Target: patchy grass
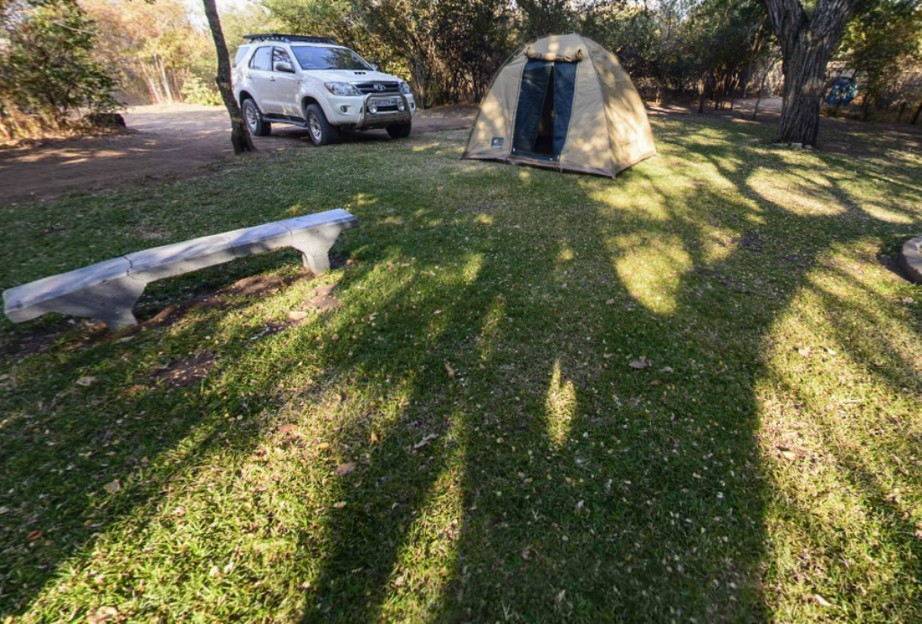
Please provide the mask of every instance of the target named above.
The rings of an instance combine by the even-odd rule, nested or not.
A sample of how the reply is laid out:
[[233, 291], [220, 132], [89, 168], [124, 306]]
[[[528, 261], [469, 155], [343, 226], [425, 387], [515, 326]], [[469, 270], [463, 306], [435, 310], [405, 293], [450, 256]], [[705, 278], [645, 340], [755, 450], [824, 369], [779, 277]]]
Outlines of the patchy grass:
[[86, 323], [51, 317], [21, 326], [0, 325], [3, 359], [0, 429], [0, 612], [12, 621], [293, 621], [820, 621], [909, 622], [922, 620], [922, 292], [889, 269], [899, 242], [920, 230], [920, 157], [891, 137], [863, 149], [876, 152], [864, 159], [775, 148], [762, 125], [688, 119], [654, 121], [660, 155], [611, 180], [459, 160], [465, 132], [425, 135], [401, 142], [373, 141], [243, 159], [208, 177], [125, 192], [0, 207], [7, 234], [0, 256], [0, 284], [10, 286], [147, 246], [342, 206], [358, 216], [361, 227], [344, 234], [334, 252], [346, 265], [318, 279], [301, 274], [295, 253], [283, 251], [152, 285], [139, 307], [142, 329], [106, 335]]

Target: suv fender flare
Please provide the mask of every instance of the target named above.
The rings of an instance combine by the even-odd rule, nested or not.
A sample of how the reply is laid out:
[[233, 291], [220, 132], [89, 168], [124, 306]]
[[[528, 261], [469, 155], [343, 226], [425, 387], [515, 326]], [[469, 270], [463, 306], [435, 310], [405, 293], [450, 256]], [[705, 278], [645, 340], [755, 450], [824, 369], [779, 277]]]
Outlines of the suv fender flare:
[[262, 113], [262, 107], [258, 99], [254, 95], [249, 92], [245, 90], [241, 90], [237, 98], [237, 102], [238, 106], [242, 106], [245, 99], [252, 99], [256, 104], [260, 112]]
[[307, 120], [307, 114], [306, 112], [309, 105], [313, 104], [317, 104], [323, 111], [328, 120], [332, 118], [334, 114], [334, 112], [331, 108], [328, 101], [324, 98], [319, 98], [315, 97], [309, 93], [302, 93], [300, 99], [300, 110], [303, 119]]

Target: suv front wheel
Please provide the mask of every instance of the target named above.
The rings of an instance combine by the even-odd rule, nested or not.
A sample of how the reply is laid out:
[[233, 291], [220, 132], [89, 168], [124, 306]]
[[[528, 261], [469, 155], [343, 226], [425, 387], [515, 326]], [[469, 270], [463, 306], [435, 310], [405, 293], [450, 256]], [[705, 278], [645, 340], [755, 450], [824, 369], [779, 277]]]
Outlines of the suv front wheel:
[[254, 100], [248, 98], [243, 102], [242, 109], [243, 115], [247, 126], [250, 132], [255, 136], [266, 136], [270, 134], [271, 130], [271, 124], [263, 119]]
[[321, 107], [317, 104], [311, 104], [306, 109], [306, 114], [307, 126], [312, 142], [317, 146], [329, 145], [338, 141], [339, 137], [339, 129], [329, 123]]

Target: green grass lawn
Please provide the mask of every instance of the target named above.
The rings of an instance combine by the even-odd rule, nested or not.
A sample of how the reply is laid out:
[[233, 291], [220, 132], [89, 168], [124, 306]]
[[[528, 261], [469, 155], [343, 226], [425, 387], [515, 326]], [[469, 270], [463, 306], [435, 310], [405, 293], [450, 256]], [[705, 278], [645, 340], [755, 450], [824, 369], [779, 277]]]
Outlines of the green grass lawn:
[[151, 285], [137, 309], [142, 328], [108, 335], [80, 320], [50, 317], [22, 325], [0, 324], [0, 622], [136, 621], [223, 622], [343, 621], [520, 622], [922, 621], [922, 291], [890, 269], [901, 241], [922, 231], [922, 157], [887, 135], [861, 147], [861, 158], [776, 148], [765, 125], [687, 117], [652, 120], [660, 154], [612, 180], [459, 159], [467, 133], [422, 134], [407, 141], [366, 141], [238, 159], [205, 177], [106, 194], [0, 207], [6, 234], [0, 253], [0, 285], [7, 287], [146, 247], [337, 207], [352, 211], [361, 222], [333, 248], [341, 267], [317, 279], [302, 273], [296, 252], [282, 251]]

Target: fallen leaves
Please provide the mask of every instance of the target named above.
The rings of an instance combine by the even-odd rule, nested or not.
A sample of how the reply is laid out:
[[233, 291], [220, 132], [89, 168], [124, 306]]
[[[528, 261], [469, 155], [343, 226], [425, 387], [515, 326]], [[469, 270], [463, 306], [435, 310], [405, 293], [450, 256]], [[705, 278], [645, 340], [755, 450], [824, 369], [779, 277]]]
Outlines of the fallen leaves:
[[819, 604], [824, 607], [831, 607], [834, 605], [831, 603], [822, 596], [818, 594], [814, 594], [814, 598], [817, 602]]
[[433, 440], [438, 437], [434, 434], [428, 434], [421, 440], [414, 445], [413, 448], [415, 450], [421, 449], [427, 445]]
[[353, 462], [346, 462], [348, 463], [343, 463], [338, 466], [335, 471], [335, 474], [340, 477], [346, 476], [354, 472], [356, 468], [356, 464]]
[[634, 360], [629, 363], [630, 368], [637, 370], [641, 370], [649, 367], [652, 363], [644, 356], [642, 356]]
[[88, 387], [92, 385], [96, 380], [96, 376], [82, 376], [75, 381], [76, 385], [83, 387]]
[[295, 321], [299, 321], [303, 320], [309, 316], [307, 312], [300, 310], [293, 310], [288, 312], [287, 316], [289, 320]]
[[31, 542], [37, 540], [42, 537], [43, 533], [41, 530], [33, 530], [26, 535], [26, 540]]
[[119, 618], [120, 613], [116, 607], [110, 606], [101, 607], [91, 614], [87, 616], [87, 624], [99, 624]]
[[121, 482], [117, 479], [104, 485], [103, 488], [106, 492], [112, 495], [118, 493], [121, 489]]

